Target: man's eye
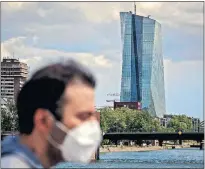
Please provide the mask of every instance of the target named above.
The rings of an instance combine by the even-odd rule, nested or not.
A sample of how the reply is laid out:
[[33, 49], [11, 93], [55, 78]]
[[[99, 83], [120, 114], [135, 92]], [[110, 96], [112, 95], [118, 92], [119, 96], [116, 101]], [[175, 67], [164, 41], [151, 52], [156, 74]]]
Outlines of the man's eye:
[[78, 117], [79, 119], [84, 120], [88, 119], [89, 118], [94, 114], [92, 113], [81, 113], [83, 114], [79, 114]]

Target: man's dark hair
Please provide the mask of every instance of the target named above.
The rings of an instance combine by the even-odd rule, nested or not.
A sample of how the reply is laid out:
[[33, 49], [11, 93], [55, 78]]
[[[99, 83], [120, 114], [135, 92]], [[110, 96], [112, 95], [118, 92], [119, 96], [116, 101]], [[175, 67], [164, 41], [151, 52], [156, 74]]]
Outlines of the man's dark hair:
[[67, 85], [68, 85], [76, 78], [88, 85], [95, 88], [96, 83], [94, 78], [92, 74], [84, 67], [80, 64], [70, 59], [66, 64], [57, 63], [59, 64], [53, 64], [45, 67], [39, 70], [32, 76], [30, 80], [25, 83], [18, 95], [17, 100], [17, 109], [19, 120], [19, 125], [20, 133], [25, 134], [31, 134], [34, 126], [33, 119], [35, 111], [39, 108], [47, 109], [52, 113], [57, 120], [61, 120], [61, 115], [56, 112], [59, 107], [58, 103], [61, 99], [65, 89]]

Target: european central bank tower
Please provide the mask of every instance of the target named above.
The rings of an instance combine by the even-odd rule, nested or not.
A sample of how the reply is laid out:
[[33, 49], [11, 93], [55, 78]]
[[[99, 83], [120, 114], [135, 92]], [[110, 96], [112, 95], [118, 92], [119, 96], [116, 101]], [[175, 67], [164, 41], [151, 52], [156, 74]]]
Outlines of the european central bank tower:
[[134, 14], [131, 12], [120, 12], [121, 29], [122, 51], [122, 69], [120, 102], [141, 102], [141, 109], [146, 109], [152, 116], [161, 118], [165, 113], [165, 98], [164, 75], [164, 71], [162, 49], [162, 42], [161, 25], [155, 20], [148, 17], [141, 16]]

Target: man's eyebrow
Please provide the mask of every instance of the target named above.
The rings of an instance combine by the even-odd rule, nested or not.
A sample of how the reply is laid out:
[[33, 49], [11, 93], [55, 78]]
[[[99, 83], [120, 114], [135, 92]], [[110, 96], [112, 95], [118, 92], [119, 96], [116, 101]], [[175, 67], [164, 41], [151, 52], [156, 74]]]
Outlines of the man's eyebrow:
[[76, 114], [81, 115], [85, 115], [90, 114], [88, 115], [96, 114], [96, 112], [88, 111], [80, 111]]

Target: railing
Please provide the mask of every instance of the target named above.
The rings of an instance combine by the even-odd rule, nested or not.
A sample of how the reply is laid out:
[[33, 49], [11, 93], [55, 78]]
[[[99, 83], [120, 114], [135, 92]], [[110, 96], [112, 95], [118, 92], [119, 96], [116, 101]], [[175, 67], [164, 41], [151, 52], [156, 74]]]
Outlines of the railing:
[[[124, 130], [125, 131], [121, 130], [111, 131], [105, 132], [108, 133], [177, 133], [180, 131], [171, 132], [157, 131], [152, 130], [154, 131], [144, 131], [139, 129], [137, 130], [128, 130], [130, 131]], [[193, 130], [182, 130], [183, 133], [198, 133], [201, 131], [196, 130], [198, 131], [191, 129]]]

